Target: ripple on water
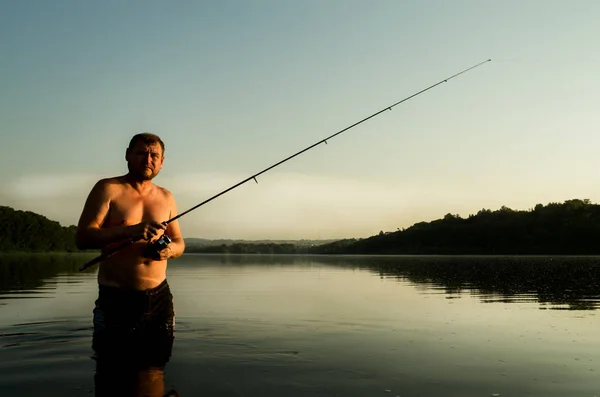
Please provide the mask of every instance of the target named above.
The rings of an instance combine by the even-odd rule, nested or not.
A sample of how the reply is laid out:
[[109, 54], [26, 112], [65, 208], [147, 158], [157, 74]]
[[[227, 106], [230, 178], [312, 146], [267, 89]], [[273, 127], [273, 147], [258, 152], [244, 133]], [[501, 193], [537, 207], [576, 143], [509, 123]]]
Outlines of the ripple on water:
[[0, 361], [0, 389], [4, 391], [2, 395], [20, 396], [33, 395], [42, 395], [47, 396], [56, 395], [52, 389], [53, 384], [64, 395], [66, 384], [68, 389], [74, 391], [69, 395], [88, 395], [92, 388], [94, 363], [91, 357], [91, 328], [84, 321], [70, 320], [55, 320], [15, 324], [0, 330], [0, 346], [2, 357]]

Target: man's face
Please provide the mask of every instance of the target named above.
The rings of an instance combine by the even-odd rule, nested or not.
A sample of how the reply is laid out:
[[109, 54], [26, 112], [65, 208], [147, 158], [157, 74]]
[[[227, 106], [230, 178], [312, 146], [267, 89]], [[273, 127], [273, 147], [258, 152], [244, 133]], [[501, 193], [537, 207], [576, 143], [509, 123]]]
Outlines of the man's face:
[[161, 170], [164, 158], [161, 147], [158, 143], [148, 145], [142, 142], [137, 142], [134, 147], [126, 150], [126, 159], [128, 163], [128, 168], [131, 175], [141, 180], [152, 180], [159, 172]]

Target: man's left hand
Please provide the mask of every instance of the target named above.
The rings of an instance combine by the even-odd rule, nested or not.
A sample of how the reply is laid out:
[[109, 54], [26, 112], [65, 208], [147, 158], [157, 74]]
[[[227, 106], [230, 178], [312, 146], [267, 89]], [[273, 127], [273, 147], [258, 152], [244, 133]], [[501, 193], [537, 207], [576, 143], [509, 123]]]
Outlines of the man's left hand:
[[161, 261], [166, 260], [170, 258], [174, 255], [174, 250], [169, 246], [167, 246], [167, 247], [161, 250], [162, 251], [147, 253], [145, 256], [157, 261]]
[[153, 259], [158, 260], [166, 260], [170, 258], [174, 255], [174, 252], [170, 246], [167, 246], [167, 247], [160, 251], [156, 253]]

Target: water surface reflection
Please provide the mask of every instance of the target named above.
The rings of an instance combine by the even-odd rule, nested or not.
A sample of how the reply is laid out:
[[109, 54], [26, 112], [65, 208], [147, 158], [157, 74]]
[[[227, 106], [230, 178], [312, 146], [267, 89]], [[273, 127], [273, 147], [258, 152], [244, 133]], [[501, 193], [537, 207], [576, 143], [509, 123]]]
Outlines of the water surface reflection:
[[156, 332], [139, 335], [111, 335], [99, 337], [94, 335], [94, 346], [103, 345], [95, 348], [100, 352], [94, 358], [96, 365], [94, 377], [95, 396], [102, 397], [176, 397], [180, 395], [174, 389], [165, 393], [165, 383], [164, 374], [165, 368], [171, 357], [174, 338], [173, 333], [160, 333]]
[[31, 292], [38, 291], [48, 286], [47, 282], [53, 279], [59, 274], [89, 274], [95, 273], [97, 269], [88, 269], [81, 273], [79, 273], [78, 268], [81, 264], [90, 259], [93, 254], [81, 253], [0, 253], [0, 299], [2, 299], [2, 294], [17, 294], [21, 291], [26, 292], [26, 296], [30, 298], [36, 296]]
[[530, 301], [540, 302], [540, 309], [594, 310], [598, 308], [600, 295], [600, 269], [598, 257], [446, 257], [435, 257], [390, 258], [370, 259], [362, 266], [386, 278], [396, 278], [443, 289], [450, 299], [466, 292], [478, 297], [484, 302], [499, 302], [508, 303]]
[[234, 265], [235, 269], [246, 266], [272, 266], [317, 267], [325, 265], [367, 270], [384, 278], [397, 280], [444, 291], [449, 299], [458, 298], [465, 293], [479, 297], [482, 302], [501, 302], [505, 303], [528, 302], [539, 302], [540, 309], [569, 310], [597, 310], [600, 302], [600, 258], [593, 256], [336, 256], [266, 255], [217, 255], [202, 257], [203, 262], [212, 265]]
[[[85, 258], [55, 255], [52, 259], [34, 255], [22, 260], [0, 258], [0, 335], [0, 388], [2, 395], [23, 396], [147, 395], [161, 397], [173, 389], [183, 396], [209, 395], [214, 396], [349, 396], [382, 395], [468, 397], [497, 394], [504, 396], [584, 397], [598, 394], [600, 368], [597, 315], [597, 257], [464, 257], [430, 256], [362, 257], [354, 256], [186, 255], [169, 265], [169, 283], [173, 288], [177, 321], [174, 339], [148, 341], [136, 345], [135, 340], [109, 341], [115, 353], [104, 362], [92, 359], [92, 311], [98, 291], [93, 267], [88, 274], [76, 271]], [[160, 357], [149, 365], [143, 356]], [[572, 310], [542, 311], [540, 307]]]

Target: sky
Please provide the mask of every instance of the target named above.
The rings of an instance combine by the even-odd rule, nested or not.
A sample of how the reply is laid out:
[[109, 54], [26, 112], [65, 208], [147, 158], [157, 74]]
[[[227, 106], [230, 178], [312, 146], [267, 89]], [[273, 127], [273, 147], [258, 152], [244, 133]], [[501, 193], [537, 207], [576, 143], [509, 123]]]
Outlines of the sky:
[[0, 169], [0, 205], [37, 212], [64, 225], [76, 224], [88, 192], [98, 179], [126, 173], [125, 150], [131, 136], [144, 130], [158, 134], [166, 143], [164, 167], [154, 181], [174, 193], [180, 213], [273, 164], [370, 115], [480, 62], [492, 60], [386, 111], [258, 177], [180, 218], [183, 237], [253, 239], [319, 239], [360, 238], [441, 218], [448, 212], [466, 217], [484, 208], [494, 210], [504, 206], [519, 210], [575, 198], [600, 202], [600, 110], [599, 1], [376, 0], [196, 1], [102, 1], [0, 1]]

